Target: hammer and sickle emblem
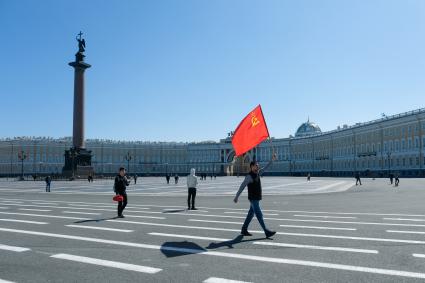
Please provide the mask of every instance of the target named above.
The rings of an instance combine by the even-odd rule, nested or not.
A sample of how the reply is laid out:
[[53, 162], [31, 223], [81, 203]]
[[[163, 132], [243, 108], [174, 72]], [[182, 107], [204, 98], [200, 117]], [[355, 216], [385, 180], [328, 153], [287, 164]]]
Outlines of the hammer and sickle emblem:
[[254, 114], [251, 118], [251, 122], [252, 126], [253, 127], [257, 126], [260, 122], [256, 116]]

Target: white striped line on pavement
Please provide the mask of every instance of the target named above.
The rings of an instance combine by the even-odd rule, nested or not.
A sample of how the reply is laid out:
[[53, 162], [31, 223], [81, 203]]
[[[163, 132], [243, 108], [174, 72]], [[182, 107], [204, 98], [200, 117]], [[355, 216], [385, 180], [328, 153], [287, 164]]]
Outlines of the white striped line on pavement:
[[[355, 231], [358, 229], [354, 228], [345, 228], [333, 227], [313, 226], [290, 225], [289, 225], [278, 225], [282, 227], [295, 228], [315, 229], [330, 230], [338, 230]], [[210, 220], [192, 219], [188, 219], [188, 221], [193, 222], [197, 222], [214, 223], [233, 224], [243, 225], [243, 222], [239, 222], [219, 221]]]
[[414, 253], [416, 254], [412, 254], [412, 256], [420, 258], [425, 258], [425, 254], [418, 254]]
[[4, 212], [0, 212], [0, 214], [15, 215], [29, 216], [34, 217], [39, 217], [54, 218], [65, 219], [82, 220], [88, 220], [90, 219], [84, 218], [71, 217], [63, 216], [50, 215], [32, 214], [20, 213]]
[[0, 221], [9, 222], [25, 223], [30, 224], [36, 224], [41, 225], [48, 224], [50, 223], [44, 222], [30, 221], [26, 220], [10, 219], [0, 219]]
[[392, 230], [386, 230], [386, 232], [391, 233], [409, 234], [425, 234], [425, 232], [419, 231], [408, 231]]
[[0, 279], [0, 283], [16, 283], [12, 281], [7, 281], [7, 280]]
[[285, 221], [294, 222], [309, 222], [324, 223], [328, 223], [349, 224], [367, 225], [388, 226], [396, 226], [415, 227], [425, 227], [425, 225], [423, 224], [413, 224], [397, 223], [367, 222], [347, 221], [324, 220], [308, 219], [292, 219], [272, 218], [264, 217], [265, 220]]
[[425, 273], [412, 272], [406, 271], [388, 269], [374, 268], [359, 266], [336, 264], [323, 262], [299, 260], [280, 258], [276, 258], [260, 256], [241, 254], [224, 252], [210, 251], [199, 249], [182, 248], [176, 247], [155, 245], [129, 242], [109, 240], [97, 238], [84, 237], [68, 235], [22, 230], [14, 229], [0, 228], [0, 231], [7, 232], [33, 235], [49, 237], [69, 239], [92, 242], [111, 244], [121, 246], [127, 246], [157, 250], [165, 250], [183, 253], [187, 253], [199, 255], [207, 255], [220, 257], [233, 258], [252, 261], [294, 265], [303, 266], [317, 267], [331, 269], [350, 271], [384, 275], [404, 277], [425, 279]]
[[403, 221], [407, 221], [420, 222], [424, 222], [425, 220], [425, 219], [416, 219], [400, 218], [383, 218], [384, 220], [388, 220]]
[[224, 242], [226, 241], [230, 241], [233, 239], [228, 239], [209, 237], [205, 237], [188, 235], [174, 234], [161, 233], [151, 232], [152, 233], [147, 233], [150, 235], [168, 237], [178, 238], [195, 239], [203, 240], [216, 241]]
[[79, 225], [75, 225], [72, 224], [68, 225], [64, 225], [67, 227], [79, 228], [88, 229], [101, 230], [117, 232], [130, 233], [135, 231], [133, 230], [121, 229], [117, 229], [105, 227], [89, 226]]
[[22, 247], [12, 246], [0, 244], [0, 250], [6, 250], [10, 251], [19, 252], [29, 251], [32, 249]]
[[[293, 233], [283, 232], [279, 232], [276, 234], [283, 235], [297, 236], [306, 237], [327, 238], [338, 239], [357, 240], [362, 241], [366, 241], [387, 242], [402, 243], [413, 244], [425, 244], [425, 241], [409, 240], [398, 239], [382, 238], [360, 237], [351, 236], [329, 235], [313, 234]], [[256, 233], [256, 231], [255, 231], [251, 231], [249, 232]]]
[[[393, 216], [416, 217], [425, 217], [425, 214], [414, 214], [392, 213], [382, 213], [360, 212], [337, 212], [315, 211], [307, 211], [293, 210], [291, 211], [267, 209], [263, 209], [263, 212], [291, 213], [317, 214], [324, 214], [347, 215], [357, 215], [380, 216]], [[137, 205], [133, 204], [133, 205], [127, 207], [144, 207], [175, 208], [179, 208], [183, 209], [187, 207], [183, 206], [159, 205]], [[247, 211], [247, 208], [233, 208], [225, 207], [227, 208], [215, 207], [197, 207], [201, 209], [220, 210]], [[104, 203], [75, 202], [63, 201], [43, 201], [47, 204], [64, 203], [68, 204], [71, 203], [80, 203], [92, 205], [98, 205], [96, 204], [104, 205]], [[35, 202], [40, 200], [30, 199], [8, 198], [8, 200], [29, 201], [33, 201]]]
[[279, 225], [280, 227], [297, 228], [311, 229], [328, 230], [340, 230], [351, 231], [355, 231], [358, 229], [354, 228], [346, 228], [332, 227], [314, 226], [310, 226], [292, 225]]
[[18, 210], [26, 211], [30, 211], [45, 212], [50, 212], [53, 210], [43, 209], [32, 209], [20, 208]]
[[209, 220], [193, 219], [188, 219], [188, 221], [192, 222], [196, 222], [213, 223], [230, 224], [234, 224], [241, 225], [244, 223], [242, 222], [237, 222], [223, 221]]
[[91, 213], [87, 212], [73, 211], [62, 211], [62, 213], [69, 214], [76, 214], [91, 215], [101, 215], [101, 213]]
[[[327, 223], [348, 224], [370, 225], [387, 226], [394, 226], [415, 227], [425, 227], [425, 225], [421, 224], [415, 224], [393, 223], [364, 222], [346, 221], [336, 221], [332, 220], [300, 219], [294, 219], [272, 218], [264, 217], [264, 219], [269, 220], [285, 221], [294, 222], [306, 222]], [[239, 224], [239, 222], [214, 221], [208, 220], [196, 220], [202, 222], [220, 223], [235, 224]], [[211, 217], [211, 215], [199, 214], [194, 216], [205, 216]], [[236, 217], [234, 218], [245, 219], [245, 217]], [[192, 214], [186, 214], [189, 215], [193, 216]]]
[[[182, 205], [177, 206], [169, 205], [141, 205], [134, 204], [127, 206], [130, 207], [138, 207], [136, 208], [142, 207], [146, 207], [150, 210], [150, 207], [161, 208], [167, 208], [184, 209], [187, 207], [185, 206], [180, 206]], [[83, 202], [57, 201], [45, 201], [46, 204], [50, 204], [55, 205], [58, 203], [63, 203], [67, 204], [74, 203], [79, 203], [91, 205], [104, 205], [104, 203], [95, 203]], [[241, 209], [231, 208], [227, 208], [207, 207], [197, 207], [203, 209], [224, 210], [246, 211], [248, 210], [245, 208]], [[11, 200], [28, 201], [32, 201], [36, 202], [40, 200], [28, 199], [15, 199], [7, 198]]]
[[155, 219], [161, 219], [163, 220], [167, 218], [163, 217], [149, 216], [132, 215], [126, 214], [125, 214], [125, 217], [140, 218]]
[[163, 269], [144, 266], [125, 263], [113, 261], [105, 260], [94, 258], [79, 256], [68, 254], [56, 254], [49, 257], [77, 262], [90, 264], [120, 269], [139, 272], [153, 274], [157, 273]]
[[389, 213], [373, 213], [363, 212], [365, 213], [359, 212], [333, 212], [315, 211], [317, 212], [311, 211], [290, 211], [272, 210], [268, 210], [264, 209], [263, 211], [268, 211], [286, 213], [294, 213], [315, 214], [324, 214], [345, 215], [355, 215], [376, 216], [394, 216], [415, 217], [425, 217], [425, 215], [409, 214]]
[[[162, 209], [164, 210], [160, 213], [170, 213], [174, 214], [174, 212], [172, 212], [177, 210], [175, 209]], [[202, 212], [205, 213], [209, 211], [203, 210], [195, 209], [197, 210], [190, 210], [191, 212], [198, 213]], [[189, 211], [189, 209], [186, 209], [186, 211]]]
[[9, 200], [11, 201], [6, 200], [2, 200], [4, 201], [0, 201], [6, 204], [7, 206], [7, 203], [14, 203], [20, 204], [24, 203], [21, 201]]
[[[219, 231], [223, 231], [240, 232], [240, 229], [236, 229], [218, 228], [211, 227], [195, 226], [176, 225], [174, 224], [164, 224], [158, 223], [146, 222], [128, 221], [116, 220], [110, 219], [112, 220], [105, 220], [111, 222], [115, 222], [125, 224], [129, 224], [144, 225], [153, 226], [170, 227], [188, 229], [209, 230]], [[256, 231], [259, 232], [261, 231]]]
[[297, 217], [303, 217], [320, 218], [326, 218], [343, 219], [356, 219], [357, 217], [341, 216], [324, 216], [308, 215], [298, 215], [296, 214], [292, 216]]
[[[223, 213], [228, 214], [240, 214], [245, 215], [248, 213], [246, 212], [232, 212], [226, 211]], [[272, 213], [263, 213], [263, 215], [268, 216], [277, 216], [280, 214]]]
[[203, 283], [251, 283], [253, 282], [242, 281], [226, 279], [222, 278], [215, 277], [211, 277], [203, 281]]
[[[52, 208], [64, 209], [83, 210], [102, 211], [111, 211], [116, 212], [116, 209], [96, 208], [77, 207], [61, 206], [40, 205], [34, 205], [16, 204], [11, 204], [11, 206], [26, 207], [33, 207]], [[131, 210], [131, 212], [138, 213], [157, 214], [162, 214], [162, 212], [161, 212], [141, 211]]]
[[108, 204], [104, 204], [100, 205], [100, 204], [95, 205], [85, 204], [76, 204], [70, 203], [67, 205], [71, 206], [82, 207], [86, 207], [103, 208], [108, 208], [108, 207], [112, 208], [117, 206], [118, 205]]
[[[425, 244], [425, 241], [410, 240], [383, 238], [358, 237], [352, 236], [329, 235], [315, 234], [297, 233], [281, 232], [277, 232], [278, 235], [285, 235], [306, 237], [327, 238], [339, 239], [356, 240], [365, 241], [388, 242], [402, 243], [413, 244]], [[116, 222], [126, 224], [146, 225], [151, 226], [171, 227], [178, 228], [189, 229], [210, 230], [221, 231], [240, 232], [240, 229], [217, 228], [215, 227], [191, 226], [168, 224], [155, 223], [143, 222], [130, 221], [108, 220], [105, 221]], [[258, 233], [263, 234], [263, 231], [255, 230], [250, 230], [251, 233]]]
[[30, 202], [33, 204], [39, 205], [37, 204], [46, 205], [59, 205], [57, 203], [51, 202]]
[[359, 253], [378, 254], [378, 250], [360, 249], [351, 248], [335, 247], [325, 246], [305, 245], [294, 244], [284, 243], [264, 242], [253, 242], [253, 244], [259, 245], [263, 245], [281, 247], [301, 248], [306, 249], [326, 250], [333, 251], [350, 252]]

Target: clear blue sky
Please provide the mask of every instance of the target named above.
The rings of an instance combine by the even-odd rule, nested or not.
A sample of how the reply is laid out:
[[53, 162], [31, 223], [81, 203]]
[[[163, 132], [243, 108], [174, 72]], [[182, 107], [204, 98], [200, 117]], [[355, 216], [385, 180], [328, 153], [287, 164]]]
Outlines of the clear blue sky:
[[44, 136], [59, 137], [72, 136], [73, 69], [66, 64], [74, 59], [77, 48], [76, 35], [81, 29], [87, 42], [86, 61], [93, 65], [86, 73], [86, 137], [132, 140], [167, 141], [188, 141], [217, 140], [226, 136], [252, 108], [261, 103], [272, 137], [288, 137], [308, 116], [325, 131], [334, 129], [339, 125], [379, 119], [381, 113], [392, 114], [425, 107], [425, 0], [349, 0], [253, 1], [240, 0], [129, 1], [125, 0], [105, 1], [46, 1], [0, 0], [1, 53], [0, 84], [0, 137], [27, 136]]

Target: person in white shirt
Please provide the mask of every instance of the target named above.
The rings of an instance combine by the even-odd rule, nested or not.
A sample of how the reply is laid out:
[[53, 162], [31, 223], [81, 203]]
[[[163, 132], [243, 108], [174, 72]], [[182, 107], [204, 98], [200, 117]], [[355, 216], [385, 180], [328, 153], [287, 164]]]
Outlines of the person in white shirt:
[[[188, 197], [187, 204], [188, 202], [188, 210], [192, 209], [193, 210], [197, 210], [195, 207], [196, 188], [198, 183], [197, 177], [195, 174], [195, 168], [192, 168], [190, 172], [190, 175], [187, 176]], [[191, 206], [190, 204], [191, 202]]]

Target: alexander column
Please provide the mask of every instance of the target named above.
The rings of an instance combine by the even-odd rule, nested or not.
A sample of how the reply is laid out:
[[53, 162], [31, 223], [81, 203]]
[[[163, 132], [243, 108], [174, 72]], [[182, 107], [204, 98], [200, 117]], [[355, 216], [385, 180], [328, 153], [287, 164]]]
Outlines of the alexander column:
[[68, 64], [74, 68], [74, 94], [73, 117], [73, 145], [70, 149], [65, 151], [65, 165], [63, 168], [63, 173], [74, 178], [78, 176], [83, 177], [93, 173], [93, 169], [91, 165], [91, 152], [85, 148], [84, 129], [84, 113], [85, 93], [84, 82], [85, 84], [84, 76], [85, 70], [91, 67], [91, 65], [84, 62], [85, 41], [82, 37], [82, 33], [80, 32], [77, 38], [79, 51], [75, 55], [75, 61]]

